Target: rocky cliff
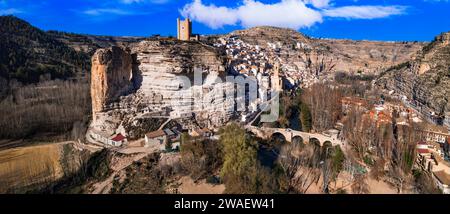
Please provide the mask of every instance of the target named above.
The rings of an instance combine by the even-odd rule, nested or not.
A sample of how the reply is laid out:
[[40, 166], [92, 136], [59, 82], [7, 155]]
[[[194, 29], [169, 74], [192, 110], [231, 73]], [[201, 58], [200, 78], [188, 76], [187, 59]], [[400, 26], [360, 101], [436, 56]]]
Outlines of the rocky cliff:
[[327, 48], [324, 48], [330, 51], [326, 55], [334, 56], [336, 65], [334, 70], [339, 71], [350, 72], [352, 73], [357, 72], [372, 73], [377, 74], [392, 66], [408, 60], [415, 55], [417, 51], [421, 49], [424, 45], [424, 43], [414, 42], [389, 42], [367, 41], [338, 40], [324, 39], [324, 40], [314, 39], [313, 43]]
[[91, 81], [91, 93], [93, 114], [103, 111], [107, 105], [116, 100], [121, 95], [129, 91], [132, 86], [132, 69], [133, 61], [130, 52], [126, 51], [119, 47], [115, 46], [105, 49], [100, 49], [96, 51], [92, 58]]
[[[129, 51], [116, 47], [98, 50], [92, 59], [92, 81], [91, 86], [93, 111], [95, 120], [92, 126], [95, 130], [99, 130], [108, 134], [120, 132], [133, 133], [146, 133], [141, 129], [148, 124], [138, 122], [151, 118], [172, 118], [187, 126], [196, 125], [211, 127], [221, 125], [229, 119], [231, 110], [216, 112], [211, 110], [216, 108], [222, 110], [224, 105], [231, 109], [234, 103], [226, 101], [224, 90], [216, 90], [227, 88], [228, 84], [215, 83], [206, 81], [196, 85], [192, 83], [194, 71], [200, 72], [200, 78], [208, 75], [214, 79], [224, 74], [225, 69], [224, 60], [214, 47], [195, 42], [183, 42], [166, 39], [149, 39], [131, 45]], [[189, 80], [191, 87], [185, 84], [184, 80]], [[216, 99], [202, 99], [209, 96], [216, 97]], [[134, 132], [133, 129], [139, 129], [139, 132]], [[144, 136], [132, 136], [132, 138], [142, 137]]]
[[392, 67], [382, 74], [380, 78], [376, 81], [376, 85], [384, 89], [391, 90], [396, 94], [401, 96], [426, 115], [435, 117], [438, 123], [444, 123], [445, 117], [450, 117], [450, 45], [450, 33], [445, 33], [436, 37], [435, 40], [426, 46], [419, 52], [415, 58], [399, 65]]
[[[138, 108], [139, 111], [165, 111], [169, 108], [171, 117], [176, 118], [185, 117], [192, 114], [196, 117], [197, 121], [204, 126], [213, 126], [222, 124], [223, 120], [227, 120], [228, 116], [224, 115], [216, 115], [212, 117], [216, 112], [205, 109], [217, 107], [224, 104], [225, 100], [218, 90], [229, 86], [226, 84], [213, 84], [207, 82], [206, 76], [214, 79], [225, 74], [225, 63], [223, 58], [215, 48], [199, 43], [195, 43], [164, 40], [155, 40], [151, 41], [143, 41], [133, 48], [133, 52], [137, 54], [137, 70], [142, 79], [136, 92], [144, 98], [137, 102], [145, 108]], [[209, 101], [203, 102], [203, 95], [219, 95], [219, 98]], [[194, 72], [199, 72], [199, 77], [204, 78], [200, 84], [194, 85]], [[189, 80], [192, 87], [181, 88], [184, 84], [182, 79]], [[227, 107], [233, 104], [227, 103]]]
[[280, 42], [287, 45], [291, 46], [295, 46], [298, 42], [302, 43], [306, 43], [310, 42], [311, 38], [297, 31], [291, 29], [266, 26], [262, 26], [258, 27], [254, 27], [249, 29], [243, 30], [238, 30], [229, 34], [233, 36], [238, 36], [246, 42], [257, 45], [267, 46], [267, 42], [274, 43]]
[[[94, 118], [93, 128], [110, 134], [120, 132], [130, 133], [145, 133], [148, 126], [143, 121], [156, 118], [163, 119], [171, 118], [182, 124], [186, 128], [196, 126], [213, 128], [223, 126], [234, 114], [235, 99], [226, 99], [228, 93], [234, 93], [232, 84], [216, 82], [217, 78], [225, 75], [226, 59], [225, 50], [199, 42], [183, 42], [171, 39], [153, 38], [129, 45], [129, 50], [117, 48], [101, 49], [93, 56], [92, 79], [92, 94]], [[229, 37], [236, 36], [248, 43], [259, 46], [267, 52], [267, 57], [271, 59], [279, 58], [284, 67], [301, 73], [316, 69], [325, 70], [331, 75], [336, 71], [378, 73], [386, 67], [400, 63], [415, 55], [416, 51], [423, 47], [423, 43], [399, 43], [313, 39], [291, 30], [269, 27], [258, 27], [247, 30], [234, 32], [230, 35], [225, 35], [221, 37]], [[202, 82], [194, 85], [192, 81], [196, 70], [203, 78]], [[190, 86], [186, 87], [186, 78], [190, 81]], [[221, 40], [219, 36], [212, 39]], [[139, 129], [139, 132], [134, 132], [133, 129]], [[131, 136], [137, 138], [143, 136]]]
[[207, 72], [224, 72], [224, 58], [223, 60], [214, 48], [200, 43], [192, 42], [182, 42], [174, 40], [166, 40], [152, 39], [150, 40], [146, 40], [136, 44], [132, 49], [132, 52], [137, 54], [137, 61], [139, 65], [139, 71], [143, 73], [150, 72], [181, 74], [193, 73], [194, 68], [200, 68]]
[[285, 64], [298, 70], [307, 71], [319, 67], [323, 67], [324, 71], [329, 71], [333, 72], [337, 71], [353, 73], [379, 73], [389, 67], [408, 60], [419, 50], [426, 44], [415, 42], [393, 42], [359, 41], [331, 39], [319, 39], [311, 38], [293, 30], [274, 27], [256, 27], [245, 30], [235, 31], [231, 35], [239, 36], [242, 40], [251, 44], [267, 48], [269, 43], [274, 45], [280, 48], [278, 56]]

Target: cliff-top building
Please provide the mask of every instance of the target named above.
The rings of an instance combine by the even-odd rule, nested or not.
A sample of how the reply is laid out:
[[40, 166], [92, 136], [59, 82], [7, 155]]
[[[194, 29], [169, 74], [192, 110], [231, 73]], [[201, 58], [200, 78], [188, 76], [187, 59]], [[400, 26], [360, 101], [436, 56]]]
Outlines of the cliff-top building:
[[181, 21], [178, 17], [177, 19], [177, 39], [180, 40], [185, 41], [189, 41], [192, 33], [192, 23], [190, 19], [188, 18], [183, 21]]
[[197, 40], [198, 40], [198, 35], [193, 35], [192, 32], [192, 21], [188, 18], [187, 18], [183, 21], [181, 21], [178, 17], [177, 19], [177, 39], [183, 41]]

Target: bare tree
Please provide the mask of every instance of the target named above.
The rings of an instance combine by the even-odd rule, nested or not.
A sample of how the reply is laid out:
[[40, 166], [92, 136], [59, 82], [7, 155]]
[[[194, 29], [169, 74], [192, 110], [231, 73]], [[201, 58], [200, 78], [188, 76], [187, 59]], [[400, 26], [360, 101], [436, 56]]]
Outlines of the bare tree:
[[373, 139], [374, 129], [374, 124], [370, 123], [370, 121], [364, 121], [363, 113], [355, 109], [351, 109], [347, 115], [344, 125], [343, 134], [347, 140], [347, 141], [353, 148], [356, 152], [358, 158], [362, 159], [366, 153]]
[[367, 176], [364, 174], [358, 174], [354, 176], [356, 177], [355, 178], [353, 183], [351, 186], [352, 192], [356, 194], [366, 194], [370, 193], [368, 184], [367, 183]]
[[302, 101], [308, 105], [312, 115], [313, 128], [318, 131], [323, 131], [332, 128], [336, 123], [341, 116], [342, 110], [342, 106], [341, 102], [342, 94], [340, 90], [332, 88], [326, 85], [322, 84], [314, 84], [302, 94]]
[[289, 187], [288, 191], [293, 192], [306, 193], [313, 183], [317, 183], [320, 177], [321, 173], [319, 168], [320, 158], [320, 154], [316, 154], [316, 150], [312, 144], [308, 144], [302, 147], [301, 144], [296, 144], [292, 143], [286, 145], [282, 148], [280, 152], [279, 159], [280, 164], [284, 170], [289, 181]]
[[86, 80], [71, 81], [53, 80], [51, 81], [44, 81], [34, 85], [30, 85], [14, 88], [8, 96], [0, 101], [0, 114], [3, 118], [0, 122], [0, 138], [26, 138], [32, 136], [37, 133], [49, 133], [55, 136], [64, 135], [63, 137], [75, 140], [83, 136], [85, 131], [87, 122], [91, 113], [91, 103], [89, 91], [90, 87]]

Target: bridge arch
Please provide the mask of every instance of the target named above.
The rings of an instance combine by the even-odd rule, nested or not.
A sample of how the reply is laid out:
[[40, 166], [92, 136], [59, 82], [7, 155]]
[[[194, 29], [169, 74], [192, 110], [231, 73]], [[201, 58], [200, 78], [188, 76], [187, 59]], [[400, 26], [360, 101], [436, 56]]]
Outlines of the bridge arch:
[[332, 152], [333, 147], [332, 142], [327, 140], [328, 141], [323, 142], [323, 144], [321, 148], [321, 155], [323, 159], [325, 159], [329, 157], [329, 156]]
[[299, 136], [301, 135], [297, 135], [293, 137], [292, 138], [292, 143], [299, 144], [303, 144], [305, 143], [303, 137]]
[[323, 142], [322, 147], [326, 148], [329, 147], [331, 148], [333, 146], [331, 141], [327, 140], [328, 141]]
[[285, 135], [279, 132], [274, 132], [271, 136], [270, 140], [276, 143], [283, 143], [287, 142], [287, 139]]
[[309, 143], [314, 145], [320, 148], [321, 147], [321, 143], [319, 139], [313, 137], [309, 139]]

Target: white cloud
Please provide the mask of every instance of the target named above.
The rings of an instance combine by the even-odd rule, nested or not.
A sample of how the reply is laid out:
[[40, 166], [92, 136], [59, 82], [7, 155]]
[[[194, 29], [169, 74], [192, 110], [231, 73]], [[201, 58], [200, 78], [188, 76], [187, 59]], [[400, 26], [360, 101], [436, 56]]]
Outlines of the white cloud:
[[141, 5], [144, 4], [163, 4], [168, 2], [171, 0], [115, 0], [111, 2], [100, 2], [92, 7], [85, 8], [80, 11], [75, 12], [92, 17], [96, 20], [109, 20], [115, 18], [119, 16], [145, 15], [152, 12], [146, 7], [149, 5]]
[[299, 29], [312, 26], [317, 23], [321, 23], [324, 16], [331, 17], [354, 19], [369, 19], [382, 18], [394, 15], [405, 14], [406, 7], [402, 6], [352, 6], [334, 7], [331, 0], [280, 0], [279, 2], [271, 4], [266, 4], [256, 0], [244, 0], [239, 6], [233, 7], [217, 6], [213, 4], [206, 5], [200, 0], [193, 0], [193, 2], [185, 5], [180, 11], [182, 16], [191, 18], [193, 20], [204, 24], [211, 28], [215, 29], [220, 28], [226, 25], [240, 25], [244, 27], [249, 27], [265, 25], [290, 28], [298, 30]]
[[249, 0], [245, 0], [243, 6], [240, 6], [237, 10], [237, 16], [238, 16], [242, 26], [247, 27], [266, 25], [299, 29], [305, 27], [309, 27], [319, 22], [322, 22], [322, 17], [319, 12], [307, 7], [301, 0], [284, 0], [275, 4], [265, 4], [257, 1]]
[[324, 10], [323, 13], [325, 16], [334, 17], [354, 19], [368, 19], [383, 18], [394, 15], [400, 15], [405, 13], [407, 7], [401, 6], [344, 6], [346, 7], [341, 7], [329, 9]]
[[330, 6], [330, 4], [331, 0], [305, 0], [303, 1], [307, 4], [310, 4], [317, 8], [325, 8]]
[[16, 14], [23, 13], [23, 11], [15, 8], [10, 8], [6, 9], [0, 9], [0, 15], [11, 15]]
[[196, 0], [189, 4], [185, 5], [181, 12], [184, 17], [188, 17], [194, 20], [204, 24], [211, 28], [216, 29], [221, 27], [225, 25], [235, 25], [238, 21], [237, 10], [232, 8], [222, 7], [217, 7], [213, 4], [209, 5], [203, 5], [201, 0]]
[[132, 13], [120, 9], [108, 8], [100, 8], [96, 9], [91, 9], [83, 11], [84, 14], [92, 16], [98, 16], [107, 14], [118, 15], [131, 15]]
[[222, 27], [225, 25], [234, 25], [239, 23], [245, 27], [250, 27], [262, 25], [269, 25], [281, 27], [287, 27], [297, 29], [311, 26], [316, 23], [322, 21], [322, 17], [319, 12], [316, 11], [305, 6], [305, 3], [301, 0], [282, 0], [281, 2], [273, 4], [266, 4], [252, 0], [244, 0], [243, 5], [235, 8], [219, 7], [212, 4], [208, 5], [204, 5], [200, 0], [195, 0], [191, 3], [186, 5], [181, 11], [182, 15], [204, 24], [214, 29]]

